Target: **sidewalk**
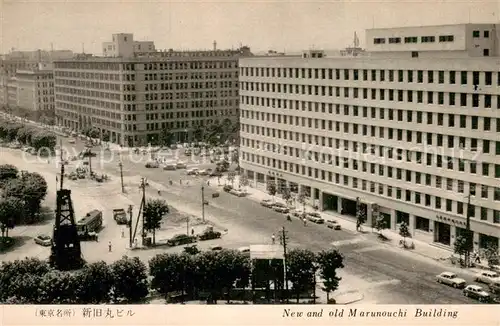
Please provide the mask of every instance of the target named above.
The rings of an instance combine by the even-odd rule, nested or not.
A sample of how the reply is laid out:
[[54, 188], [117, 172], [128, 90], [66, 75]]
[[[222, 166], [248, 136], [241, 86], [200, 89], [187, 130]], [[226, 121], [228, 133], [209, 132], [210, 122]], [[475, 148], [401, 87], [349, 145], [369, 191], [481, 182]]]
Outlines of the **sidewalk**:
[[[399, 245], [399, 240], [402, 239], [397, 230], [387, 229], [380, 232], [391, 240], [386, 242], [377, 241], [377, 231], [366, 225], [362, 226], [363, 233], [356, 231], [356, 223], [355, 219], [344, 216], [332, 211], [322, 211], [321, 214], [326, 220], [330, 219], [334, 219], [341, 225], [342, 229], [347, 230], [353, 233], [363, 236], [365, 240], [372, 241], [385, 246], [389, 249], [401, 254], [412, 256], [414, 258], [419, 257], [429, 262], [430, 261], [446, 268], [451, 271], [473, 275], [477, 274], [481, 270], [477, 268], [465, 269], [452, 265], [449, 258], [452, 256], [453, 252], [429, 243], [424, 242], [410, 238], [407, 239], [407, 242], [414, 243], [415, 249], [410, 250], [402, 249]], [[272, 196], [266, 193], [264, 189], [257, 189], [252, 186], [242, 187], [247, 193], [247, 198], [260, 202], [265, 199], [272, 199]], [[210, 187], [223, 187], [226, 183], [231, 184], [227, 179], [227, 176], [220, 177], [220, 186], [218, 184], [217, 178], [210, 179]], [[308, 202], [305, 206], [306, 213], [315, 211]], [[239, 188], [239, 176], [236, 175], [233, 183], [235, 188]], [[286, 203], [278, 194], [274, 198], [275, 202]], [[297, 208], [302, 211], [301, 204]]]

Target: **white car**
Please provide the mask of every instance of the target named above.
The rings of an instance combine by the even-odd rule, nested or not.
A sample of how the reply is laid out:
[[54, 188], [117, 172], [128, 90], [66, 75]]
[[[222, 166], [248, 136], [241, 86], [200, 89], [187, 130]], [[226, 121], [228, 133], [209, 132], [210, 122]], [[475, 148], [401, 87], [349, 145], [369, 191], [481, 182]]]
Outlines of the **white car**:
[[187, 175], [196, 175], [198, 174], [198, 170], [197, 168], [193, 168], [188, 170], [187, 171]]
[[68, 139], [68, 143], [71, 144], [75, 144], [76, 140], [75, 142], [75, 139]]
[[479, 282], [487, 284], [493, 283], [495, 280], [499, 280], [500, 279], [500, 275], [498, 273], [491, 271], [482, 271], [476, 275], [475, 280], [477, 282]]
[[176, 164], [176, 168], [179, 169], [186, 169], [187, 167], [186, 163], [182, 162], [177, 162]]
[[204, 176], [209, 174], [207, 170], [203, 169], [202, 169], [198, 171], [198, 175], [200, 175]]
[[439, 283], [445, 284], [451, 286], [455, 288], [463, 288], [466, 286], [466, 282], [464, 279], [458, 278], [458, 277], [455, 273], [451, 272], [444, 272], [436, 276], [436, 281]]

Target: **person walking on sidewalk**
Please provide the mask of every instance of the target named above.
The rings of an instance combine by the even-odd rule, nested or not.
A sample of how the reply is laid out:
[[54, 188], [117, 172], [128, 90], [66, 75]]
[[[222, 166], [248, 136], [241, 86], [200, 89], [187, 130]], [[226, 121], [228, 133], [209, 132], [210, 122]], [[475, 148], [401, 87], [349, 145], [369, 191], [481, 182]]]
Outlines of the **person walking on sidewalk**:
[[112, 244], [110, 240], [108, 243], [108, 249], [110, 253], [112, 250]]
[[273, 233], [271, 237], [272, 239], [272, 243], [274, 246], [275, 242], [275, 234]]

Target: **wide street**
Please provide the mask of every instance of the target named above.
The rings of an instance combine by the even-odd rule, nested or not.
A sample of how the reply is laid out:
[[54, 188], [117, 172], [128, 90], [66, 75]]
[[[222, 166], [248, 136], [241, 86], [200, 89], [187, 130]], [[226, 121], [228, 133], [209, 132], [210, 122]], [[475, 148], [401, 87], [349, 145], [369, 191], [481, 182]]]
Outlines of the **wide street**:
[[[258, 202], [245, 198], [240, 198], [221, 192], [220, 198], [210, 198], [214, 188], [205, 185], [205, 197], [209, 202], [206, 212], [207, 217], [227, 226], [230, 234], [237, 232], [241, 239], [251, 238], [270, 239], [272, 233], [277, 233], [284, 225], [288, 233], [290, 245], [304, 247], [317, 251], [335, 246], [345, 255], [346, 259], [344, 272], [364, 281], [365, 285], [356, 284], [358, 288], [364, 288], [366, 293], [373, 291], [377, 293], [377, 302], [391, 304], [438, 304], [475, 303], [470, 299], [465, 298], [461, 291], [436, 283], [434, 276], [446, 270], [446, 266], [442, 266], [434, 261], [409, 253], [403, 253], [399, 249], [379, 244], [374, 238], [349, 231], [333, 231], [322, 225], [309, 224], [305, 226], [296, 219], [288, 223], [283, 215], [261, 206]], [[201, 212], [201, 184], [206, 182], [203, 178], [186, 176], [184, 171], [164, 171], [160, 169], [148, 169], [143, 166], [148, 159], [123, 159], [128, 155], [122, 155], [124, 174], [147, 178], [151, 185], [150, 188], [161, 188], [162, 192], [161, 196], [169, 202], [195, 212]], [[119, 177], [118, 156], [113, 152], [114, 160], [110, 160], [108, 151], [103, 160], [95, 157], [94, 162], [103, 161], [98, 170]], [[472, 283], [471, 278], [464, 273], [461, 277]], [[72, 146], [63, 142], [63, 147]], [[183, 179], [183, 185], [179, 184], [179, 179]], [[169, 180], [173, 180], [173, 185], [169, 186]], [[189, 186], [185, 185], [189, 179]], [[150, 189], [152, 194], [154, 189]]]

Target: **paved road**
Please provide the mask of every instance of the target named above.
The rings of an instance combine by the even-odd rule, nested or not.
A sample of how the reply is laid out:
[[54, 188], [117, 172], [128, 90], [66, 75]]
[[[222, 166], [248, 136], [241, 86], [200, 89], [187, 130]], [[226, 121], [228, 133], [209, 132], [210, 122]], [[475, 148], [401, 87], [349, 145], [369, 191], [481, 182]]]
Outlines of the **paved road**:
[[[222, 192], [219, 198], [211, 198], [212, 188], [206, 187], [205, 194], [210, 203], [206, 210], [208, 214], [215, 216], [221, 222], [240, 226], [250, 232], [261, 234], [266, 237], [286, 226], [291, 246], [301, 246], [317, 251], [336, 245], [346, 258], [345, 271], [379, 285], [377, 290], [387, 293], [381, 303], [394, 304], [455, 304], [476, 302], [463, 296], [461, 291], [436, 283], [433, 277], [446, 269], [431, 261], [427, 262], [420, 257], [405, 253], [400, 253], [398, 249], [380, 245], [368, 235], [354, 234], [347, 230], [333, 231], [322, 225], [314, 225], [310, 223], [305, 227], [296, 219], [291, 222], [286, 221], [283, 215], [263, 207], [258, 203], [246, 198], [238, 198]], [[137, 161], [123, 159], [125, 174], [145, 177], [165, 186], [168, 190], [162, 192], [162, 196], [168, 201], [173, 201], [193, 210], [201, 210], [201, 185], [204, 179], [186, 176], [184, 171], [164, 171], [160, 169], [146, 169], [144, 165], [145, 159]], [[115, 154], [115, 160], [110, 159], [110, 153], [105, 153], [103, 161], [109, 162], [101, 166], [105, 173], [117, 175], [118, 171], [117, 166], [118, 158]], [[178, 178], [184, 179], [183, 186], [179, 184]], [[173, 187], [168, 185], [170, 178], [174, 183]], [[186, 180], [190, 181], [190, 186], [186, 187]], [[473, 280], [463, 276], [469, 283]]]

